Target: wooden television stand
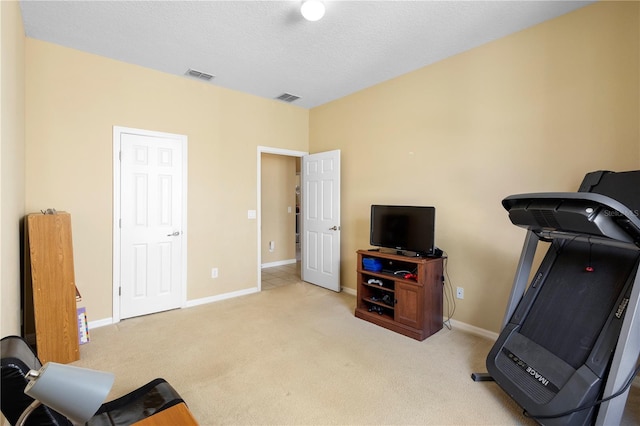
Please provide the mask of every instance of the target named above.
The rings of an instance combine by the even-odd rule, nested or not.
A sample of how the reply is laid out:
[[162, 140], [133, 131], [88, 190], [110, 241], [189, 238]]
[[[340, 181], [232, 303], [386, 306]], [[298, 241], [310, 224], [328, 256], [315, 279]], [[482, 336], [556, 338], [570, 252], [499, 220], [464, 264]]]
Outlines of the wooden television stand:
[[[421, 341], [443, 328], [443, 258], [412, 257], [378, 251], [357, 250], [357, 303], [354, 316]], [[364, 269], [363, 259], [377, 259], [382, 265], [382, 270], [378, 272]], [[400, 271], [408, 271], [415, 274], [416, 278], [404, 278], [405, 272]]]

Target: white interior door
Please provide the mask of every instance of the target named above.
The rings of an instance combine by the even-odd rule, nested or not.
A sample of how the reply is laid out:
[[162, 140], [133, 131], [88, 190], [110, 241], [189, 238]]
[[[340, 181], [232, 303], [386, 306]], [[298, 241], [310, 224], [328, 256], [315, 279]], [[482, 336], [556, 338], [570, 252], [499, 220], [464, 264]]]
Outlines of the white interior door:
[[340, 280], [340, 151], [336, 150], [304, 156], [302, 162], [302, 233], [301, 275], [303, 280], [337, 292], [341, 291]]
[[144, 134], [124, 131], [120, 133], [120, 210], [119, 231], [120, 237], [119, 258], [120, 272], [119, 293], [120, 319], [153, 313], [181, 307], [185, 301], [184, 278], [185, 222], [186, 218], [184, 205], [186, 196], [183, 186], [186, 151], [186, 137], [154, 133]]

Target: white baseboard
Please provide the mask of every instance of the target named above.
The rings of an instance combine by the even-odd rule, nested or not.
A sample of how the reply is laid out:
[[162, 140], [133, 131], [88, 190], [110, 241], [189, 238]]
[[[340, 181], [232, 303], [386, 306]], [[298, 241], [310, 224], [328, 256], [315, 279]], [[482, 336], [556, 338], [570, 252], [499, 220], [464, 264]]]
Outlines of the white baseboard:
[[[462, 322], [451, 319], [450, 322], [452, 328], [457, 328], [463, 331], [482, 337], [487, 338], [494, 341], [498, 338], [499, 334], [491, 331], [467, 324], [467, 323]], [[358, 290], [346, 287], [342, 287], [341, 291], [350, 295], [357, 296], [357, 291]]]
[[[256, 287], [250, 288], [214, 296], [187, 301], [183, 308], [187, 308], [206, 304], [242, 296], [257, 293], [259, 289]], [[472, 334], [487, 338], [495, 341], [498, 337], [498, 333], [493, 332], [452, 319], [450, 321], [452, 327], [468, 332]], [[88, 322], [89, 330], [113, 324], [114, 322], [112, 317]], [[343, 292], [353, 296], [357, 296], [357, 290], [347, 287], [340, 288]]]
[[[209, 297], [187, 301], [183, 308], [187, 308], [233, 298], [258, 292], [257, 287], [242, 290]], [[89, 330], [105, 326], [114, 324], [113, 318], [111, 317], [89, 322], [88, 323]]]
[[112, 317], [108, 317], [110, 318], [99, 319], [101, 320], [90, 321], [88, 322], [88, 326], [89, 330], [109, 325], [113, 324], [114, 322]]
[[348, 294], [353, 296], [357, 296], [357, 290], [347, 287], [341, 287], [341, 291]]
[[258, 288], [256, 287], [246, 289], [237, 291], [209, 297], [187, 301], [184, 307], [187, 308], [220, 301], [246, 295], [251, 294], [258, 292]]
[[286, 265], [290, 264], [294, 264], [298, 261], [295, 259], [287, 259], [287, 260], [265, 263], [261, 264], [261, 269], [269, 268], [273, 267]]
[[457, 328], [472, 334], [490, 339], [494, 341], [497, 340], [499, 334], [494, 332], [489, 331], [484, 329], [451, 319], [450, 321], [452, 328]]

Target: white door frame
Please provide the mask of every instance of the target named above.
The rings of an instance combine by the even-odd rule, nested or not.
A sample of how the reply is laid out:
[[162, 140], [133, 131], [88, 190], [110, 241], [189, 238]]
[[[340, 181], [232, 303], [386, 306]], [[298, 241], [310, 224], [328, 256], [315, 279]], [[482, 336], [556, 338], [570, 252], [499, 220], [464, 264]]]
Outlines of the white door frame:
[[[257, 146], [257, 153], [257, 214], [257, 263], [257, 290], [261, 292], [261, 264], [262, 266], [261, 257], [261, 234], [262, 230], [261, 215], [261, 194], [262, 188], [261, 165], [261, 157], [263, 153], [280, 155], [301, 158], [310, 153], [306, 152], [262, 146]], [[301, 250], [303, 250], [302, 245], [301, 246]]]
[[177, 139], [181, 141], [183, 150], [182, 161], [182, 222], [181, 229], [182, 233], [181, 284], [182, 289], [180, 307], [186, 307], [187, 293], [187, 180], [188, 173], [187, 136], [183, 135], [117, 126], [113, 126], [113, 217], [112, 231], [113, 235], [112, 250], [112, 323], [120, 322], [120, 279], [121, 273], [120, 250], [121, 239], [119, 231], [120, 227], [121, 189], [120, 191], [121, 181], [120, 145], [121, 134], [126, 133], [152, 137]]

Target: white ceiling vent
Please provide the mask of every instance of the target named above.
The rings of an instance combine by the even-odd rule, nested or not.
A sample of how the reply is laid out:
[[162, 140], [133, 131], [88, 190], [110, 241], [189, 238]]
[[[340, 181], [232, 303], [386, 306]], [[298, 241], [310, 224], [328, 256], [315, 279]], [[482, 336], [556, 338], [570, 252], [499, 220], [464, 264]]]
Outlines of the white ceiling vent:
[[214, 78], [214, 75], [206, 73], [192, 69], [188, 69], [186, 73], [185, 74], [193, 77], [208, 81]]
[[277, 97], [276, 98], [276, 99], [281, 100], [285, 102], [293, 102], [300, 98], [299, 96], [294, 95], [287, 93], [283, 93], [283, 94]]

